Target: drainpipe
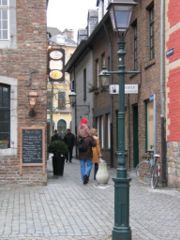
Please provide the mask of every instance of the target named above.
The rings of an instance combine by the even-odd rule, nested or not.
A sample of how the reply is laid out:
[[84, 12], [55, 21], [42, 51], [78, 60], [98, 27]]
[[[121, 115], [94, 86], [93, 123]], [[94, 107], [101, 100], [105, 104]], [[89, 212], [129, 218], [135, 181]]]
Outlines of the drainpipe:
[[165, 2], [167, 1], [161, 0], [160, 5], [160, 50], [160, 99], [161, 119], [161, 153], [162, 165], [161, 171], [162, 181], [162, 185], [165, 186], [167, 185], [167, 156], [166, 151], [167, 153], [166, 144], [166, 120], [165, 113], [166, 115], [165, 107], [166, 109], [165, 102], [165, 86], [166, 82], [165, 67], [165, 53], [164, 55], [165, 49]]
[[[114, 153], [113, 148], [114, 144], [113, 129], [113, 116], [112, 118], [113, 114], [113, 97], [111, 94], [110, 98], [111, 104], [110, 102], [111, 110], [111, 136], [110, 135], [111, 139], [111, 143], [110, 156], [110, 167], [114, 167], [114, 158], [113, 151]], [[107, 29], [107, 26], [103, 23], [104, 30], [107, 37], [107, 38], [109, 44], [109, 48], [110, 64], [110, 69], [112, 69], [112, 44], [111, 39], [109, 35], [109, 33]], [[111, 84], [112, 82], [112, 75], [111, 77]]]

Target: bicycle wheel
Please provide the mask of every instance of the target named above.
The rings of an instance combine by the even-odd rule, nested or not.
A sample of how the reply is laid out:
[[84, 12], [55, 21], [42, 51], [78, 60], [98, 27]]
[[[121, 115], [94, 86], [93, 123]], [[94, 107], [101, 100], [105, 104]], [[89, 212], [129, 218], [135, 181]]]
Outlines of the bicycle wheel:
[[159, 179], [158, 169], [158, 165], [155, 165], [152, 173], [151, 182], [151, 186], [154, 190], [158, 185]]
[[150, 164], [148, 160], [145, 160], [141, 162], [137, 165], [136, 170], [136, 174], [139, 178], [142, 181], [146, 183], [150, 183], [151, 177], [151, 168]]

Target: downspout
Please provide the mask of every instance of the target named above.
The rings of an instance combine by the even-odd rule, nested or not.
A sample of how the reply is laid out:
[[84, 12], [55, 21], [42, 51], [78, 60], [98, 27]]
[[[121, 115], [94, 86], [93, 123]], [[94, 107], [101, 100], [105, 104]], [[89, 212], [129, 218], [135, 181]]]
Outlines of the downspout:
[[166, 151], [167, 153], [166, 144], [166, 120], [165, 113], [166, 115], [165, 106], [165, 86], [166, 82], [165, 69], [165, 53], [164, 55], [165, 49], [165, 2], [167, 1], [161, 0], [160, 4], [160, 97], [161, 123], [161, 162], [162, 160], [161, 167], [162, 185], [165, 186], [167, 185], [167, 156]]
[[[114, 163], [113, 148], [114, 144], [113, 131], [113, 120], [112, 122], [113, 116], [112, 118], [113, 114], [113, 97], [111, 94], [110, 99], [111, 103], [110, 104], [111, 108], [110, 112], [111, 110], [111, 125], [110, 129], [111, 127], [110, 133], [111, 131], [111, 137], [110, 142], [111, 140], [110, 156], [110, 167], [114, 167]], [[109, 48], [110, 64], [110, 69], [112, 69], [112, 45], [108, 30], [107, 29], [106, 25], [103, 23], [104, 30], [107, 37], [107, 39], [109, 44]], [[112, 82], [112, 75], [111, 77], [111, 84]]]
[[[77, 139], [78, 132], [77, 129], [77, 107], [75, 102], [74, 111], [74, 118], [75, 122], [74, 120], [75, 124], [74, 129], [75, 131], [75, 135]], [[76, 69], [74, 64], [73, 69], [73, 73], [74, 85], [74, 89], [75, 93], [77, 93], [76, 84]], [[75, 146], [75, 153], [77, 159], [78, 157], [78, 155], [77, 146]]]

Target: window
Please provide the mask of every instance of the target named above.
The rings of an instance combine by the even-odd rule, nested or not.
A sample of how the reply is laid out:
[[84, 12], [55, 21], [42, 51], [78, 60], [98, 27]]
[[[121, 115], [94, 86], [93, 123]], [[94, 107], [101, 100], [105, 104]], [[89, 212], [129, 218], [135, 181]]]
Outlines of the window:
[[73, 91], [74, 93], [75, 89], [75, 81], [73, 79], [71, 82], [71, 87], [70, 85], [71, 91]]
[[3, 149], [10, 148], [10, 86], [6, 85], [0, 84], [0, 148]]
[[101, 56], [101, 70], [102, 68], [103, 67], [105, 66], [105, 56], [104, 52]]
[[132, 24], [133, 30], [133, 64], [134, 70], [137, 70], [138, 68], [138, 54], [137, 39], [138, 41], [137, 36], [137, 21], [136, 21]]
[[84, 69], [83, 72], [83, 100], [86, 101], [87, 97], [87, 95], [86, 90], [87, 92], [86, 88], [87, 82], [86, 69]]
[[50, 110], [52, 105], [52, 95], [51, 91], [48, 91], [47, 94], [47, 109]]
[[111, 121], [110, 114], [106, 114], [105, 117], [105, 130], [104, 128], [105, 133], [104, 136], [105, 140], [105, 144], [104, 144], [107, 149], [110, 149], [111, 147]]
[[97, 130], [98, 135], [100, 139], [101, 148], [103, 149], [104, 147], [105, 136], [103, 135], [105, 135], [104, 132], [104, 125], [103, 116], [100, 116], [96, 118]]
[[15, 48], [16, 46], [16, 0], [0, 0], [0, 48]]
[[17, 79], [0, 76], [0, 97], [1, 101], [0, 106], [0, 137], [1, 141], [0, 152], [0, 156], [5, 156], [16, 155], [17, 153]]
[[154, 58], [155, 53], [154, 48], [154, 7], [153, 3], [147, 8], [148, 14], [148, 26], [149, 34], [148, 38], [149, 44], [149, 60], [155, 59]]
[[58, 109], [62, 109], [60, 110], [65, 109], [65, 104], [66, 106], [65, 101], [65, 92], [59, 92], [58, 95]]
[[101, 130], [100, 128], [101, 134], [101, 147], [103, 150], [104, 146], [104, 125], [103, 116], [101, 116], [100, 119], [100, 126]]
[[62, 139], [63, 139], [66, 132], [67, 126], [66, 121], [62, 119], [58, 121], [57, 128], [59, 134]]
[[146, 115], [145, 120], [146, 120], [145, 124], [146, 128], [145, 135], [146, 133], [146, 150], [149, 151], [153, 149], [154, 143], [154, 114], [153, 105], [153, 101], [149, 101], [149, 100], [145, 102], [145, 111]]
[[9, 18], [8, 13], [9, 15], [8, 6], [9, 8], [8, 4], [8, 0], [0, 0], [0, 40], [6, 40], [10, 37], [9, 36], [8, 30], [9, 32], [8, 25], [8, 20]]
[[99, 88], [100, 84], [99, 73], [100, 71], [99, 62], [97, 58], [95, 65], [95, 69], [96, 79], [96, 87]]

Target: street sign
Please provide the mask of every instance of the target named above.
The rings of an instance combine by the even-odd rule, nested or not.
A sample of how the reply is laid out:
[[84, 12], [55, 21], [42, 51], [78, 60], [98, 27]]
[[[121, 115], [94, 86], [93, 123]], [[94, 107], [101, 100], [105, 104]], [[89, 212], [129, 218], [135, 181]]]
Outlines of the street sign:
[[166, 57], [169, 57], [174, 54], [174, 48], [171, 48], [167, 50], [166, 53]]
[[[125, 94], [138, 94], [138, 84], [125, 84]], [[117, 84], [112, 84], [110, 85], [109, 86], [109, 93], [112, 94], [119, 94], [119, 85]]]
[[138, 84], [125, 84], [125, 94], [138, 94]]

